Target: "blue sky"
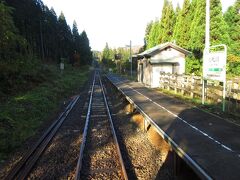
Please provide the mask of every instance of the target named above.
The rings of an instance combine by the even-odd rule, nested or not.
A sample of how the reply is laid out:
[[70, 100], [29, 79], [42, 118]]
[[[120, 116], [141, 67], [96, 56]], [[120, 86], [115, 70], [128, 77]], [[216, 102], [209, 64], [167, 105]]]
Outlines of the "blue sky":
[[[151, 21], [161, 16], [161, 11], [163, 4], [163, 0], [42, 0], [49, 8], [53, 7], [58, 15], [63, 11], [69, 25], [72, 26], [73, 21], [76, 20], [78, 27], [79, 31], [85, 30], [86, 31], [90, 41], [90, 45], [93, 50], [102, 50], [107, 41], [110, 47], [122, 47], [129, 43], [130, 39], [133, 45], [143, 45], [143, 40], [145, 32], [146, 24]], [[236, 1], [234, 0], [222, 0], [223, 12], [231, 5]], [[182, 6], [183, 0], [172, 0], [175, 7], [178, 2]]]

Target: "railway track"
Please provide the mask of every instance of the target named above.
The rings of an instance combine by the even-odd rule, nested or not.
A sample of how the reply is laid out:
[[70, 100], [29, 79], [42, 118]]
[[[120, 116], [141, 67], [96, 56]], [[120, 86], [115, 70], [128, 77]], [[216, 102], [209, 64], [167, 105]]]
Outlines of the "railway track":
[[34, 166], [39, 159], [42, 154], [48, 146], [48, 145], [54, 137], [57, 132], [67, 117], [68, 115], [75, 105], [79, 98], [79, 96], [76, 96], [69, 104], [65, 109], [63, 113], [58, 117], [58, 119], [53, 122], [53, 123], [31, 149], [26, 152], [26, 153], [16, 165], [11, 170], [5, 179], [8, 180], [16, 179], [19, 180], [27, 179], [28, 176]]
[[[95, 73], [92, 85], [87, 96], [83, 99], [86, 99], [83, 107], [81, 117], [85, 117], [85, 124], [78, 162], [75, 175], [75, 179], [128, 179], [127, 174], [125, 169], [117, 139], [112, 120], [112, 118], [102, 82], [99, 73]], [[41, 157], [41, 156], [47, 148], [53, 139], [70, 112], [78, 101], [80, 96], [76, 96], [69, 104], [58, 118], [46, 131], [43, 135], [31, 149], [27, 151], [25, 155], [21, 159], [9, 172], [5, 179], [10, 180], [15, 179], [20, 180], [27, 179]]]
[[99, 73], [95, 73], [93, 83], [91, 88], [91, 92], [88, 104], [85, 112], [87, 112], [86, 117], [85, 125], [82, 142], [80, 150], [78, 162], [75, 177], [75, 179], [128, 179], [127, 174], [125, 169], [117, 139], [112, 120], [112, 117], [110, 112], [109, 107]]

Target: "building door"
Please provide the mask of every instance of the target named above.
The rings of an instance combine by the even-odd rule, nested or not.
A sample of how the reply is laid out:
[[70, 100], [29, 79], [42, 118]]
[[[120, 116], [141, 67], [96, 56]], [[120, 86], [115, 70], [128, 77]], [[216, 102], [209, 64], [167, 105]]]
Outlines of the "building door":
[[172, 65], [172, 74], [179, 74], [179, 63], [175, 63], [173, 64]]

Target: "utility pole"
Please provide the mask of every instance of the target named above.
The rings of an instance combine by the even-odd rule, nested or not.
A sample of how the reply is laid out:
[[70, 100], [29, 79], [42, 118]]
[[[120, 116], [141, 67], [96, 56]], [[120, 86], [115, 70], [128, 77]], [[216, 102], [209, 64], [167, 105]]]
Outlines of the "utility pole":
[[206, 33], [205, 38], [205, 50], [208, 54], [209, 53], [210, 41], [210, 0], [206, 0], [206, 25], [205, 30], [206, 28], [205, 33]]
[[[206, 17], [205, 34], [205, 47], [204, 51], [203, 64], [203, 68], [204, 66], [204, 62], [207, 57], [208, 57], [210, 45], [210, 0], [206, 0]], [[202, 90], [202, 104], [204, 104], [205, 100], [205, 85], [207, 81], [204, 78], [204, 73], [203, 71], [203, 75]]]
[[131, 70], [131, 78], [132, 76], [132, 51], [131, 53], [132, 50], [132, 46], [131, 48], [132, 44], [131, 39], [130, 41], [130, 56]]
[[126, 45], [124, 46], [129, 47], [130, 51], [130, 55], [129, 60], [131, 67], [130, 68], [131, 78], [132, 76], [132, 43], [130, 39], [130, 45]]

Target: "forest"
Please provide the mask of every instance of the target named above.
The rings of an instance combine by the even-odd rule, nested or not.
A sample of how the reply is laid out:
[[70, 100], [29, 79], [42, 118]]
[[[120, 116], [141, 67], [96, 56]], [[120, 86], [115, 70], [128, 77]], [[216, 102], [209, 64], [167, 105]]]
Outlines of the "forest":
[[44, 81], [43, 76], [44, 72], [46, 69], [46, 64], [58, 64], [61, 60], [71, 64], [74, 66], [83, 66], [91, 63], [92, 58], [92, 54], [87, 35], [88, 34], [84, 31], [79, 34], [77, 25], [75, 21], [73, 23], [72, 30], [67, 23], [63, 13], [62, 12], [58, 18], [53, 8], [49, 9], [41, 0], [6, 0], [0, 2], [0, 81], [1, 85], [0, 90], [0, 95], [2, 96], [10, 94], [20, 90], [24, 90], [24, 88], [29, 87], [33, 84]]
[[[88, 79], [89, 71], [89, 66], [92, 60], [92, 52], [89, 44], [89, 40], [85, 31], [79, 32], [76, 22], [73, 22], [72, 29], [67, 23], [63, 13], [62, 12], [58, 18], [53, 8], [50, 9], [43, 4], [41, 0], [0, 0], [0, 164], [9, 157], [11, 152], [15, 151], [27, 139], [38, 133], [39, 128], [45, 123], [54, 119], [60, 108], [64, 106], [71, 96], [78, 93], [80, 89]], [[59, 63], [64, 63], [64, 70], [60, 70]]]
[[[205, 11], [206, 1], [202, 0], [185, 0], [181, 9], [179, 5], [174, 9], [171, 1], [165, 0], [160, 19], [156, 19], [147, 24], [145, 31], [145, 35], [144, 39], [145, 43], [145, 49], [148, 49], [158, 44], [170, 41], [170, 42], [174, 42], [178, 45], [192, 52], [191, 56], [187, 57], [186, 62], [186, 73], [189, 74], [194, 73], [201, 76], [202, 70], [202, 62], [205, 39]], [[222, 5], [220, 0], [210, 0], [210, 45], [226, 44], [228, 48], [227, 67], [227, 72], [228, 76], [240, 76], [240, 0], [236, 0], [234, 4], [228, 8], [226, 12], [222, 13]]]

